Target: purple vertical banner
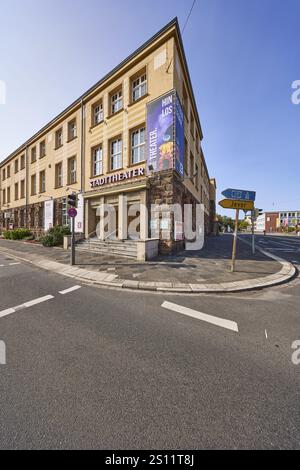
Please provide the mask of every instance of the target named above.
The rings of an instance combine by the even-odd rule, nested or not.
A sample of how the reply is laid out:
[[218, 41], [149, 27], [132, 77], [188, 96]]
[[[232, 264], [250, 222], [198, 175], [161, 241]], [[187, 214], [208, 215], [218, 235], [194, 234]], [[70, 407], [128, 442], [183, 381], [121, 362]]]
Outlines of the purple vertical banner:
[[182, 177], [184, 176], [184, 163], [185, 151], [184, 147], [185, 143], [184, 138], [184, 116], [183, 109], [181, 103], [177, 94], [176, 95], [176, 105], [175, 128], [175, 164], [174, 166], [177, 173]]
[[171, 91], [155, 100], [147, 104], [147, 139], [148, 143], [147, 162], [147, 173], [157, 172], [174, 168], [174, 124], [175, 96], [174, 91]]

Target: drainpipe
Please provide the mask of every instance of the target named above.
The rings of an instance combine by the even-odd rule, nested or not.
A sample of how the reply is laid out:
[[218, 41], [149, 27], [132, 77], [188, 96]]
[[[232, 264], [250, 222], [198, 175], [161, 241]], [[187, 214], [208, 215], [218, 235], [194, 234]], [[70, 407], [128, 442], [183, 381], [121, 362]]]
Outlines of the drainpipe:
[[25, 153], [25, 228], [28, 228], [28, 186], [29, 188], [28, 180], [29, 176], [28, 167], [28, 146], [26, 146]]
[[[81, 128], [80, 159], [81, 172], [80, 179], [80, 190], [83, 198], [83, 196], [85, 183], [85, 147], [84, 143], [85, 133], [85, 115], [84, 117], [85, 110], [83, 101], [81, 98]], [[86, 218], [85, 209], [85, 204], [83, 199], [83, 225], [82, 230], [84, 234], [85, 228], [85, 216]]]
[[81, 135], [80, 152], [80, 156], [81, 164], [80, 162], [81, 169], [80, 188], [81, 192], [83, 192], [84, 188], [84, 141], [84, 130], [85, 132], [84, 125], [84, 108], [83, 101], [81, 98]]

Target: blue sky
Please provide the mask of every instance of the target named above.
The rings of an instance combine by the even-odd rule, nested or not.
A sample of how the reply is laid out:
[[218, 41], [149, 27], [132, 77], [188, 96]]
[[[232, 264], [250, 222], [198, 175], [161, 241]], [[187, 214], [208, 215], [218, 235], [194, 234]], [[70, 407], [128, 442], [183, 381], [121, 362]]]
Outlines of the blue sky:
[[[291, 99], [293, 80], [300, 80], [299, 50], [300, 38], [300, 0], [197, 0], [183, 38], [204, 135], [203, 146], [210, 175], [217, 178], [218, 194], [227, 187], [243, 188], [257, 191], [257, 205], [265, 210], [300, 209], [300, 106], [293, 105]], [[0, 105], [0, 161], [104, 75], [176, 15], [182, 27], [193, 1], [173, 0], [133, 1], [129, 0], [0, 0], [1, 12], [0, 47], [0, 80], [5, 80], [7, 91], [6, 105]], [[232, 216], [230, 211], [220, 211]]]

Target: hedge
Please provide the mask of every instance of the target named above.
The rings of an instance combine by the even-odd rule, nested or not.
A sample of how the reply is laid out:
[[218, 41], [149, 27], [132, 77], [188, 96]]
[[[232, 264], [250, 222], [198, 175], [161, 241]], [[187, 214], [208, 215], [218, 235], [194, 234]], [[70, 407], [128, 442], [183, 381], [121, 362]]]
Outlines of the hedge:
[[3, 236], [5, 239], [18, 240], [20, 240], [29, 237], [31, 234], [30, 230], [25, 228], [21, 228], [12, 230], [5, 231], [3, 232]]

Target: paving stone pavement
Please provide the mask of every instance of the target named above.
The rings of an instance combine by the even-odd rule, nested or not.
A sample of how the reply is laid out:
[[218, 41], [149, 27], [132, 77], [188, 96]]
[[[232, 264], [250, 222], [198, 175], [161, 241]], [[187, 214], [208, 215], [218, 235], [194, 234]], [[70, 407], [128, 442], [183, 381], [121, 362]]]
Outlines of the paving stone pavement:
[[246, 243], [238, 242], [236, 269], [234, 273], [230, 273], [230, 263], [232, 244], [232, 235], [222, 235], [218, 237], [208, 237], [203, 249], [199, 251], [184, 252], [174, 255], [161, 257], [149, 262], [142, 262], [100, 254], [81, 252], [76, 252], [76, 267], [69, 267], [70, 253], [58, 247], [49, 248], [36, 244], [25, 242], [5, 240], [0, 240], [0, 249], [4, 250], [41, 267], [69, 276], [81, 278], [96, 283], [125, 288], [177, 292], [190, 292], [229, 291], [244, 290], [282, 282], [295, 274], [295, 268], [288, 263], [283, 263], [275, 257], [272, 259], [259, 250], [252, 256], [251, 247]]

